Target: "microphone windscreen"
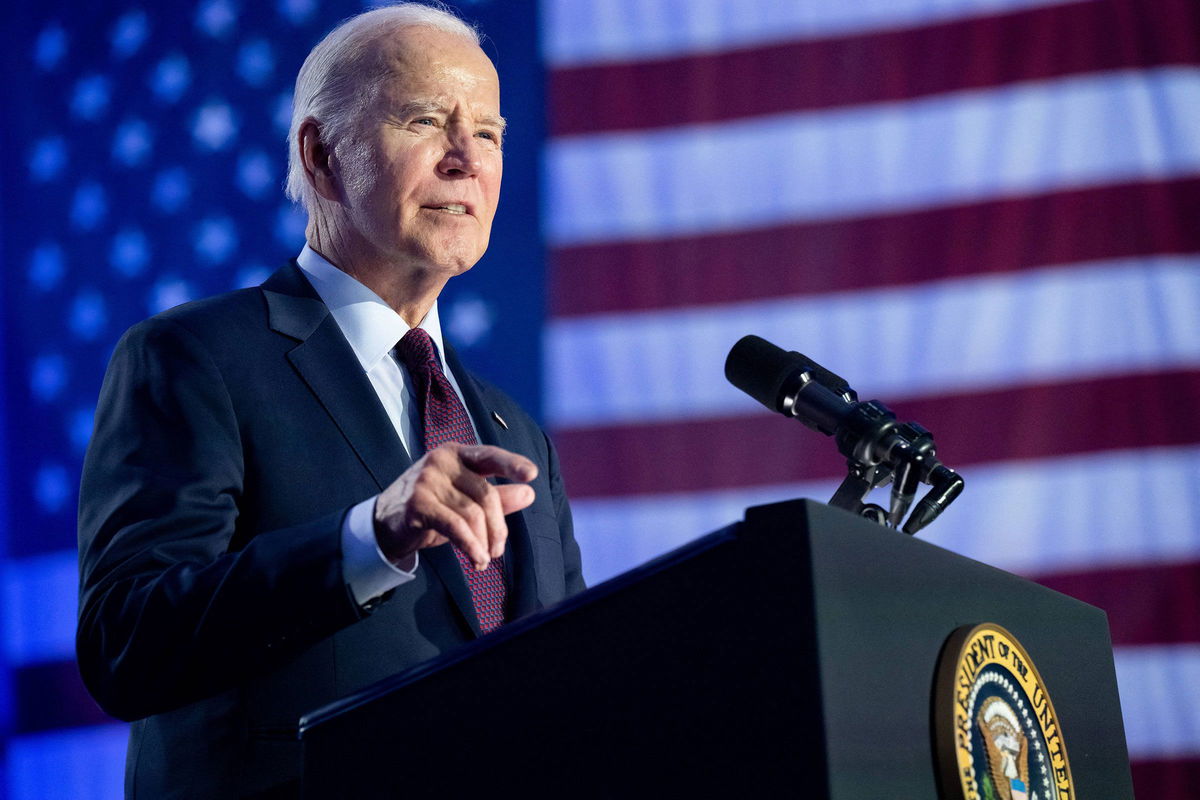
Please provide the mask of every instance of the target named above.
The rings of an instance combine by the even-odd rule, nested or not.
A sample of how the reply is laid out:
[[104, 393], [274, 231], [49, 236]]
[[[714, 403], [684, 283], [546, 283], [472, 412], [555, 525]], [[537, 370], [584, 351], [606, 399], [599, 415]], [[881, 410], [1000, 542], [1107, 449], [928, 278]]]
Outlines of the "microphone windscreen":
[[737, 342], [730, 351], [725, 364], [725, 376], [729, 382], [752, 397], [772, 411], [781, 412], [781, 391], [785, 383], [806, 360], [799, 353], [786, 351], [758, 336], [748, 335]]

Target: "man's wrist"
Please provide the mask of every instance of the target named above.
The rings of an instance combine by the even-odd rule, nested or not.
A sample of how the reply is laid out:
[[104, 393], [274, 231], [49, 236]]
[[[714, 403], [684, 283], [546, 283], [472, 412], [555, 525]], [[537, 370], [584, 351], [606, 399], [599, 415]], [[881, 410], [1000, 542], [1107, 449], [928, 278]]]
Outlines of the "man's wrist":
[[387, 559], [377, 540], [374, 513], [376, 497], [372, 497], [352, 507], [343, 519], [342, 532], [343, 577], [359, 606], [364, 605], [372, 599], [413, 579], [419, 562], [416, 552], [396, 564]]

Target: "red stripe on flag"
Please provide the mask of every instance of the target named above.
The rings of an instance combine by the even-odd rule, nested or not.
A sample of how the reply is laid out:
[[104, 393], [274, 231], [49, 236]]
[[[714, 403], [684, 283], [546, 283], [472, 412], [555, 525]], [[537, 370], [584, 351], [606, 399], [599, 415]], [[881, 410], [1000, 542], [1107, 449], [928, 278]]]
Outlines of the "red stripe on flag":
[[[1160, 0], [1148, 14], [1137, 0], [1112, 0], [1050, 7], [873, 34], [814, 40], [656, 60], [557, 69], [550, 73], [551, 127], [555, 136], [614, 130], [646, 129], [725, 120], [754, 115], [909, 99], [934, 94], [1098, 71], [1200, 62], [1200, 6], [1189, 0]], [[1119, 41], [1126, 46], [1100, 46], [1096, 43]]]
[[[1189, 370], [1112, 376], [1073, 382], [1019, 386], [1011, 389], [907, 400], [888, 404], [903, 420], [915, 420], [931, 428], [937, 440], [939, 455], [952, 466], [1132, 448], [1200, 443], [1200, 414], [1193, 413], [1200, 394], [1200, 371]], [[761, 415], [558, 430], [554, 435], [573, 498], [701, 491], [842, 477], [845, 468], [834, 443], [798, 423], [773, 415]], [[1174, 409], [1174, 414], [1146, 414], [1145, 409]]]
[[1195, 800], [1200, 782], [1200, 757], [1169, 760], [1138, 760], [1131, 763], [1133, 781], [1136, 797], [1158, 800]]
[[[1117, 567], [1073, 573], [1036, 575], [1032, 578], [1041, 584], [1107, 611], [1114, 646], [1200, 642], [1200, 562], [1189, 562]], [[1132, 529], [1128, 534], [1130, 538], [1153, 534]]]
[[1167, 181], [1123, 184], [887, 215], [798, 224], [701, 236], [560, 248], [552, 253], [550, 300], [553, 315], [566, 316], [703, 305], [916, 283], [970, 275], [1006, 272], [1037, 266], [1146, 255], [1200, 252], [1200, 177]]

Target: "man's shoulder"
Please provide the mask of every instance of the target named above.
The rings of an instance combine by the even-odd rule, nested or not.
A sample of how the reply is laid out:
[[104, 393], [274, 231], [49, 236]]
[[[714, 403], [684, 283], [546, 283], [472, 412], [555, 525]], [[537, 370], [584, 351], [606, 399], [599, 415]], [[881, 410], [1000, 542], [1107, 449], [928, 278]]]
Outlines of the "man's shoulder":
[[199, 329], [213, 324], [227, 324], [241, 320], [253, 320], [261, 322], [265, 314], [265, 303], [262, 287], [255, 286], [231, 291], [187, 302], [156, 314], [151, 320], [169, 321], [186, 327]]
[[160, 312], [132, 326], [122, 339], [150, 343], [167, 339], [186, 338], [205, 342], [240, 341], [253, 331], [266, 329], [266, 306], [261, 288], [254, 286], [188, 302]]
[[293, 264], [286, 264], [260, 286], [247, 287], [187, 302], [163, 311], [133, 326], [126, 334], [126, 338], [150, 339], [181, 336], [211, 343], [248, 344], [257, 336], [266, 335], [271, 324], [271, 293], [296, 296], [306, 303], [320, 305], [320, 301], [307, 296], [311, 291], [300, 276], [300, 270]]

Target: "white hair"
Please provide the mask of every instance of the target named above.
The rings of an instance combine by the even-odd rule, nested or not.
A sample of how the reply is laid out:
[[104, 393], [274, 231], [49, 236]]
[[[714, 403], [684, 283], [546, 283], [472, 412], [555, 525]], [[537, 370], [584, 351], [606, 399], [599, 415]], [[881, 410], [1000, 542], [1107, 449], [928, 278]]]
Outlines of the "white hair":
[[406, 2], [365, 12], [345, 20], [324, 37], [310, 52], [299, 71], [293, 95], [293, 106], [288, 138], [288, 170], [285, 187], [287, 198], [302, 204], [311, 214], [317, 198], [306, 178], [297, 142], [300, 125], [312, 117], [319, 124], [321, 141], [331, 151], [346, 135], [354, 132], [364, 110], [374, 104], [382, 81], [387, 77], [389, 66], [379, 55], [374, 43], [404, 27], [422, 26], [457, 35], [479, 46], [482, 40], [478, 31], [441, 4]]

